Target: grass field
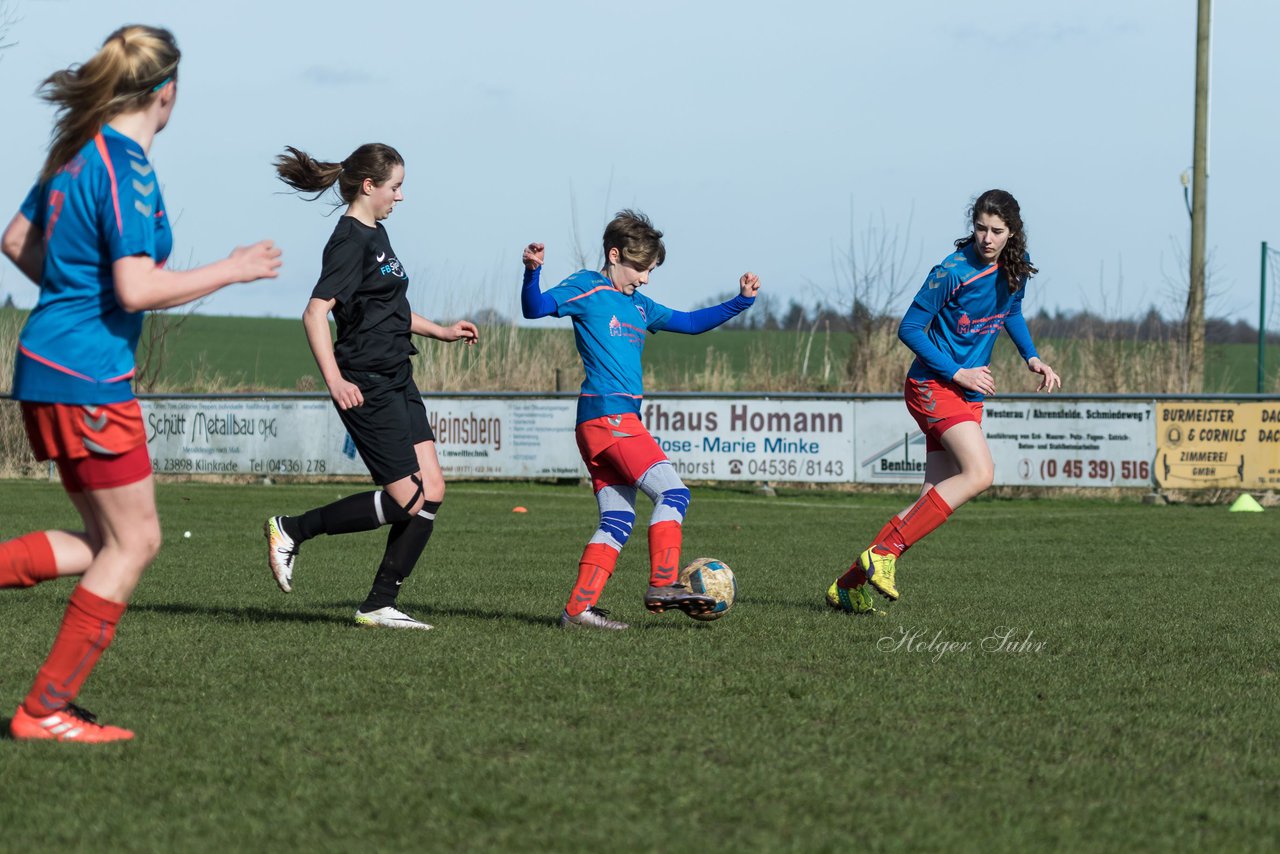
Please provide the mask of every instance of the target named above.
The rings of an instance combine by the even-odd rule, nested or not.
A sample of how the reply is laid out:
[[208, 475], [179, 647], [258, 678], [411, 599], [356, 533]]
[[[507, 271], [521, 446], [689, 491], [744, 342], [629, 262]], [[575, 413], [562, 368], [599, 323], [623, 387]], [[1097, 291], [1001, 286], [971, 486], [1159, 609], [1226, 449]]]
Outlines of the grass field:
[[[297, 389], [299, 377], [310, 376], [315, 388], [324, 388], [306, 342], [300, 321], [290, 319], [211, 317], [194, 315], [184, 321], [170, 346], [164, 373], [167, 382], [184, 387], [199, 377], [217, 372], [229, 385], [271, 389]], [[854, 333], [836, 332], [811, 336], [791, 331], [722, 330], [698, 336], [669, 334], [650, 337], [645, 347], [645, 364], [653, 390], [674, 386], [685, 387], [687, 377], [699, 374], [717, 355], [727, 361], [726, 373], [746, 373], [754, 351], [762, 354], [780, 373], [804, 363], [811, 377], [823, 370], [825, 350], [831, 364], [829, 391], [839, 391]], [[1206, 353], [1206, 391], [1221, 393], [1253, 393], [1256, 389], [1256, 348], [1252, 345], [1208, 345]], [[565, 320], [562, 330], [525, 329], [523, 335], [559, 335], [572, 341], [571, 325]], [[1275, 378], [1280, 361], [1280, 346], [1268, 349], [1268, 377]], [[544, 390], [554, 390], [554, 376], [549, 369]], [[905, 347], [900, 354], [904, 365], [911, 360]], [[1002, 337], [1000, 347], [1012, 346]], [[577, 390], [575, 381], [565, 390]], [[1020, 391], [1033, 391], [1033, 383]], [[576, 362], [567, 373], [577, 371]], [[428, 341], [425, 347], [440, 346]], [[1023, 378], [1009, 378], [1012, 384]]]
[[[684, 556], [716, 555], [734, 566], [741, 585], [737, 608], [717, 624], [642, 613], [644, 534], [638, 529], [602, 602], [635, 626], [624, 634], [564, 633], [553, 626], [583, 541], [594, 525], [594, 503], [585, 488], [539, 484], [452, 485], [434, 538], [401, 602], [437, 627], [427, 634], [358, 629], [349, 622], [382, 549], [376, 533], [318, 540], [304, 547], [291, 596], [277, 592], [264, 566], [262, 517], [326, 502], [356, 486], [162, 484], [159, 493], [166, 543], [81, 699], [106, 719], [138, 730], [137, 742], [100, 748], [0, 741], [0, 849], [157, 850], [793, 850], [798, 851], [1273, 850], [1280, 833], [1280, 712], [1275, 633], [1280, 617], [1274, 514], [1229, 514], [1222, 507], [1150, 506], [1094, 500], [978, 500], [908, 555], [898, 578], [905, 597], [883, 619], [843, 617], [822, 605], [824, 587], [906, 496], [806, 491], [771, 499], [742, 492], [695, 487]], [[63, 581], [24, 591], [0, 591], [0, 691], [10, 715], [47, 650], [71, 587]], [[60, 489], [45, 483], [0, 482], [0, 537], [74, 520]], [[994, 650], [1004, 631], [1015, 649]]]

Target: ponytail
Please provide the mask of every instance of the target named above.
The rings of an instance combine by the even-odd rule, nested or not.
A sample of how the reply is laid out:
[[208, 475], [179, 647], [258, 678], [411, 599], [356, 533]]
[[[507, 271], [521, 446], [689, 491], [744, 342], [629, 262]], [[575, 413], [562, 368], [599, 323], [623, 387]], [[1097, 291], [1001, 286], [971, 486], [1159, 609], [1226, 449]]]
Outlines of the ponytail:
[[404, 165], [403, 159], [395, 149], [385, 144], [371, 143], [359, 147], [340, 163], [321, 161], [292, 146], [286, 146], [287, 153], [276, 156], [274, 163], [278, 178], [295, 190], [306, 193], [315, 193], [313, 201], [335, 186], [343, 203], [350, 204], [359, 196], [363, 182], [367, 177], [379, 186], [388, 180], [394, 167]]
[[274, 162], [278, 178], [297, 191], [317, 194], [312, 199], [317, 198], [332, 187], [338, 180], [343, 170], [341, 163], [319, 161], [294, 146], [286, 146], [287, 154], [278, 155]]
[[175, 79], [181, 54], [171, 33], [165, 29], [139, 25], [130, 25], [119, 29], [110, 35], [96, 54], [86, 62], [54, 72], [41, 85], [38, 95], [58, 108], [49, 150], [41, 174], [41, 180], [50, 180], [109, 121], [122, 113], [147, 106], [162, 86]]

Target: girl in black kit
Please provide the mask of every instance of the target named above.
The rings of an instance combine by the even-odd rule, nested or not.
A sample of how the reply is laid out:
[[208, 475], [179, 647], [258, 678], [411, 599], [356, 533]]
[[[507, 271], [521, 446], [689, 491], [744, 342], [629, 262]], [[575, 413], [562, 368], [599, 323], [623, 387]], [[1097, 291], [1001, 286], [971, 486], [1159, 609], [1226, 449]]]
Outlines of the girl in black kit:
[[[404, 161], [391, 146], [366, 143], [340, 163], [320, 162], [292, 146], [275, 160], [278, 177], [296, 190], [321, 194], [334, 186], [347, 206], [324, 250], [321, 275], [302, 318], [308, 341], [339, 414], [379, 490], [354, 495], [297, 516], [273, 516], [265, 522], [269, 566], [281, 590], [291, 592], [294, 561], [302, 543], [320, 534], [343, 534], [390, 526], [385, 553], [368, 596], [354, 616], [358, 625], [426, 630], [432, 627], [396, 609], [397, 593], [427, 544], [446, 489], [431, 427], [412, 375], [412, 333], [448, 342], [478, 340], [477, 328], [466, 320], [444, 327], [412, 312], [407, 299], [408, 279], [381, 223], [403, 199]], [[337, 342], [331, 341], [328, 317], [332, 311], [337, 327]]]

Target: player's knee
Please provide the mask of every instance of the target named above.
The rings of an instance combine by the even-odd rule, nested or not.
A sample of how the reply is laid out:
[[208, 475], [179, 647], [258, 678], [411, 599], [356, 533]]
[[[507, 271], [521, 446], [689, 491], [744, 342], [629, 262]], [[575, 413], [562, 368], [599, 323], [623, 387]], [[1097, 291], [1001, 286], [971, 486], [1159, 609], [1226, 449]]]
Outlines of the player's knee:
[[423, 509], [425, 502], [425, 495], [421, 492], [417, 492], [413, 499], [402, 506], [405, 513], [409, 518], [415, 516]]
[[431, 501], [442, 502], [445, 496], [446, 486], [442, 472], [437, 472], [429, 473], [424, 471], [419, 473], [419, 477], [422, 483], [423, 493], [425, 499]]
[[381, 518], [387, 524], [395, 524], [409, 521], [422, 509], [423, 498], [421, 492], [412, 493], [410, 498], [403, 503], [390, 493], [384, 490], [378, 494], [381, 507]]
[[160, 550], [163, 538], [158, 519], [153, 518], [131, 526], [126, 534], [116, 544], [127, 557], [129, 563], [143, 568], [154, 560]]
[[635, 517], [634, 512], [618, 510], [620, 511], [606, 511], [601, 514], [599, 526], [599, 532], [615, 542], [619, 548], [626, 544], [634, 527]]
[[91, 552], [95, 555], [101, 550], [104, 544], [103, 539], [100, 532], [96, 530], [86, 530], [84, 533], [86, 543]]
[[970, 477], [970, 481], [976, 491], [981, 492], [989, 488], [994, 483], [994, 465], [992, 461], [986, 460], [972, 469], [969, 473]]

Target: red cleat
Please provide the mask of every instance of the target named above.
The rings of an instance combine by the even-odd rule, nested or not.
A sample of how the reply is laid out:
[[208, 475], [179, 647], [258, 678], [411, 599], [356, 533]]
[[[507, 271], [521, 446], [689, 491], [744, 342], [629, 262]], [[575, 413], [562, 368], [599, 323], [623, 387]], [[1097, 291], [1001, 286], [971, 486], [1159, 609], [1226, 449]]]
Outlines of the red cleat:
[[15, 740], [52, 740], [68, 742], [97, 743], [131, 740], [134, 736], [133, 732], [119, 727], [97, 724], [95, 714], [69, 703], [65, 708], [41, 719], [31, 715], [20, 705], [10, 723], [10, 733]]

